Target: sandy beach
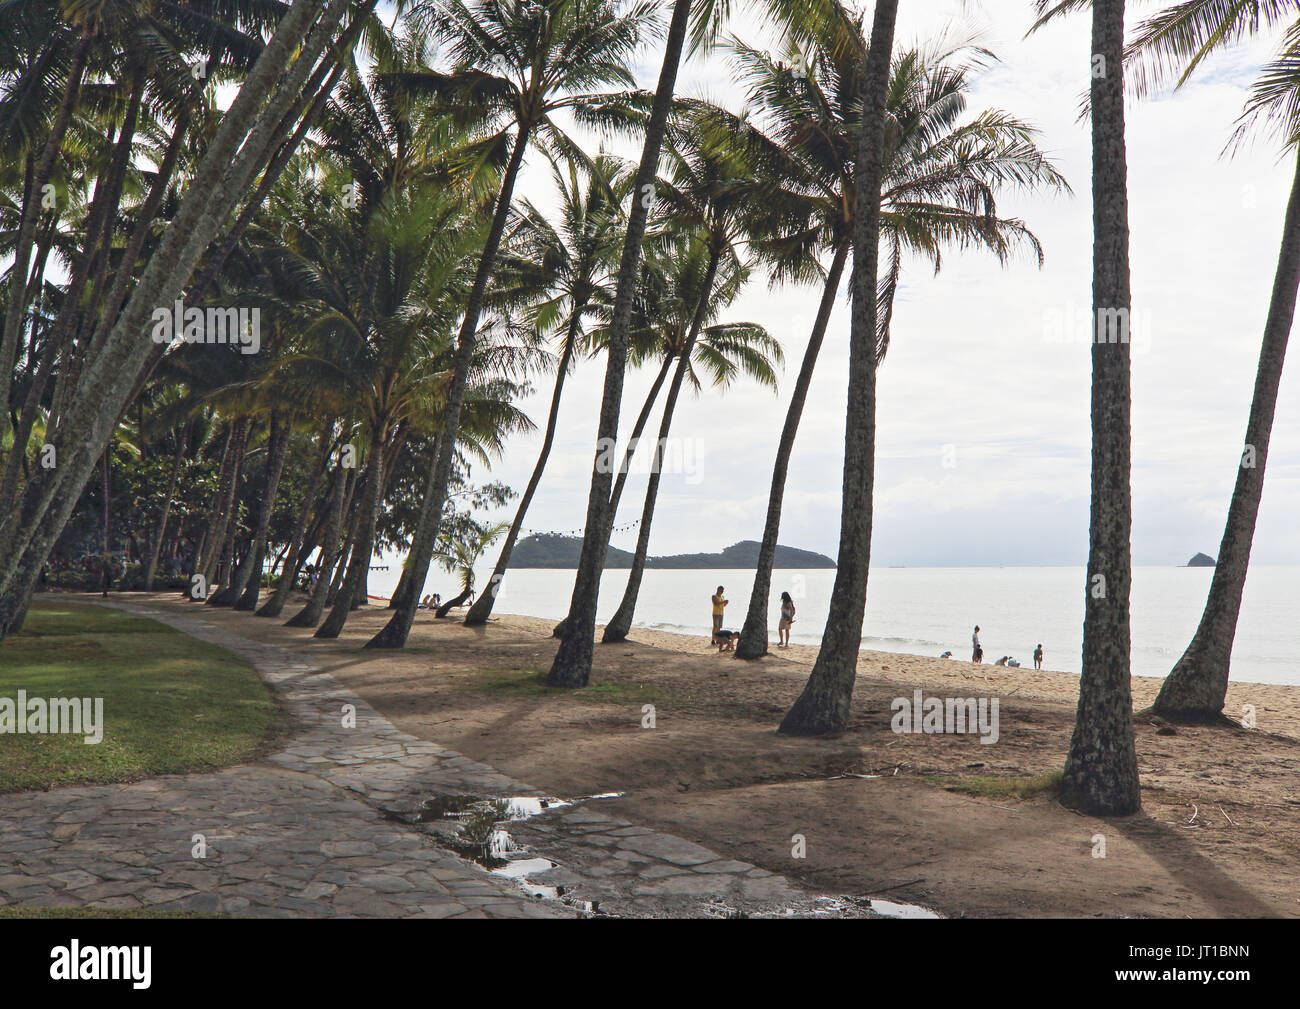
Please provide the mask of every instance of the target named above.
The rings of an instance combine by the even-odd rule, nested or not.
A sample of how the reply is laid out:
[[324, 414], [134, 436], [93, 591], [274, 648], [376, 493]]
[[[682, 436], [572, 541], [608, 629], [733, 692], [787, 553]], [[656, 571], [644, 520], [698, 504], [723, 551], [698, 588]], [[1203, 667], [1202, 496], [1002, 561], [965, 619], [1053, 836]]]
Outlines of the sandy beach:
[[[719, 653], [704, 639], [636, 629], [625, 643], [597, 646], [591, 687], [578, 692], [550, 691], [540, 681], [556, 649], [549, 620], [501, 615], [483, 629], [419, 614], [408, 648], [393, 653], [359, 650], [388, 617], [378, 605], [355, 613], [338, 641], [316, 641], [309, 633], [207, 606], [204, 617], [244, 635], [300, 650], [355, 690], [406, 732], [438, 742], [562, 796], [621, 791], [610, 810], [794, 878], [828, 894], [879, 894], [928, 906], [954, 917], [1300, 917], [1300, 687], [1234, 684], [1228, 710], [1255, 705], [1258, 729], [1168, 726], [1141, 714], [1136, 723], [1144, 809], [1134, 816], [1106, 820], [1079, 815], [1061, 806], [1044, 786], [1063, 764], [1073, 724], [1078, 679], [1072, 674], [864, 651], [849, 728], [834, 737], [792, 740], [774, 729], [803, 686], [816, 649], [796, 646], [750, 664]], [[896, 734], [891, 728], [891, 700], [919, 689], [927, 696], [999, 698], [1001, 726], [997, 745], [982, 745], [976, 735]], [[1135, 704], [1139, 710], [1154, 698], [1158, 680], [1134, 680]], [[805, 838], [806, 858], [792, 857], [795, 834]], [[172, 597], [152, 597], [157, 605], [187, 609]], [[653, 705], [654, 729], [645, 727], [646, 704]]]

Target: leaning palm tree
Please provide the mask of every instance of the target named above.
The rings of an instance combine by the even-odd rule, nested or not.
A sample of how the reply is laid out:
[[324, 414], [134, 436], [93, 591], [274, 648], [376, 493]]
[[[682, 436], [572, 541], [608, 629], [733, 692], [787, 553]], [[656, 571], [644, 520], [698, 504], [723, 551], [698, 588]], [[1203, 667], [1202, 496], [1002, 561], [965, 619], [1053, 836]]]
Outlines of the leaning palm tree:
[[[595, 90], [606, 87], [634, 88], [630, 62], [653, 23], [655, 3], [645, 0], [627, 6], [608, 0], [485, 0], [471, 5], [464, 0], [426, 0], [413, 8], [418, 24], [425, 26], [448, 46], [455, 64], [450, 74], [423, 73], [409, 77], [408, 86], [424, 88], [452, 114], [486, 120], [489, 135], [477, 148], [483, 158], [509, 151], [494, 212], [466, 304], [456, 344], [456, 361], [428, 482], [428, 500], [412, 542], [409, 573], [412, 585], [422, 585], [436, 544], [452, 470], [453, 450], [488, 286], [511, 211], [513, 190], [530, 143], [536, 138], [551, 150], [577, 156], [581, 153], [556, 120], [557, 113], [568, 112], [581, 119], [608, 105], [620, 105], [620, 95]], [[400, 648], [406, 643], [418, 604], [418, 591], [406, 594], [383, 629], [366, 646]]]
[[[807, 55], [796, 50], [786, 63], [740, 43], [733, 46], [752, 104], [772, 124], [764, 128], [736, 120], [719, 124], [772, 178], [768, 194], [753, 206], [754, 228], [769, 235], [755, 244], [772, 265], [773, 281], [822, 279], [822, 297], [779, 440], [755, 579], [736, 657], [750, 659], [766, 654], [770, 587], [789, 463], [810, 384], [852, 246], [855, 218], [855, 175], [862, 40], [859, 25], [839, 26]], [[905, 252], [925, 257], [938, 273], [945, 247], [988, 249], [1004, 264], [1017, 249], [1024, 249], [1041, 266], [1042, 247], [1022, 221], [998, 216], [997, 197], [1005, 188], [1068, 188], [1062, 176], [1035, 143], [1036, 130], [1005, 112], [989, 109], [964, 122], [973, 74], [994, 55], [968, 41], [941, 41], [925, 49], [911, 49], [894, 60], [886, 106], [892, 128], [887, 140], [880, 226], [888, 264], [878, 288], [878, 360], [888, 348], [892, 310]], [[859, 41], [856, 50], [835, 44], [846, 36]], [[832, 258], [824, 274], [817, 259], [828, 252]]]
[[445, 617], [450, 610], [462, 605], [473, 596], [475, 583], [474, 566], [485, 551], [498, 539], [508, 531], [509, 527], [505, 522], [485, 527], [474, 526], [465, 533], [442, 545], [435, 555], [444, 569], [459, 576], [460, 592], [439, 606], [434, 614], [438, 617]]
[[[1131, 306], [1124, 76], [1125, 0], [1092, 0], [1091, 114], [1094, 220], [1093, 287], [1095, 329], [1092, 348], [1092, 495], [1080, 690], [1076, 720], [1061, 786], [1062, 800], [1092, 815], [1126, 815], [1137, 811], [1141, 804], [1131, 696], [1131, 639], [1130, 614], [1132, 497], [1131, 492], [1131, 350], [1126, 326]], [[1041, 16], [1057, 5], [1048, 0], [1035, 0]]]
[[855, 216], [853, 297], [840, 540], [835, 581], [828, 618], [819, 652], [806, 686], [780, 725], [780, 732], [797, 735], [813, 735], [842, 729], [847, 724], [861, 641], [870, 553], [874, 477], [876, 372], [878, 344], [877, 283], [881, 229], [880, 202], [883, 188], [887, 93], [898, 8], [898, 0], [877, 0], [862, 81], [862, 121], [857, 155], [856, 202], [860, 210]]
[[631, 178], [616, 159], [600, 154], [591, 165], [584, 184], [577, 161], [570, 159], [564, 166], [552, 161], [553, 174], [559, 199], [558, 227], [528, 201], [524, 203], [517, 255], [521, 285], [542, 284], [550, 294], [530, 311], [534, 325], [540, 330], [556, 329], [562, 336], [546, 427], [538, 458], [509, 527], [488, 586], [470, 608], [464, 622], [472, 627], [488, 621], [526, 516], [545, 469], [554, 440], [564, 386], [581, 343], [587, 318], [611, 300], [612, 272], [621, 243], [622, 201], [630, 192]]
[[698, 394], [706, 379], [713, 388], [723, 391], [743, 375], [775, 390], [777, 367], [782, 359], [780, 344], [757, 323], [710, 323], [735, 300], [749, 279], [750, 269], [736, 257], [730, 242], [718, 247], [707, 237], [689, 234], [647, 262], [647, 291], [642, 310], [645, 322], [658, 336], [662, 355], [677, 362], [665, 399], [639, 525], [638, 538], [623, 599], [604, 630], [603, 642], [624, 641], [631, 628], [648, 554], [649, 541], [668, 441], [680, 392], [687, 381]]
[[1141, 88], [1157, 87], [1175, 73], [1178, 87], [1185, 83], [1214, 51], [1291, 18], [1278, 53], [1263, 70], [1249, 97], [1236, 137], [1261, 119], [1273, 126], [1296, 165], [1283, 227], [1282, 240], [1263, 337], [1243, 448], [1217, 561], [1203, 613], [1193, 638], [1163, 684], [1153, 708], [1163, 715], [1196, 720], [1221, 721], [1229, 679], [1231, 656], [1262, 494], [1272, 427], [1300, 285], [1300, 1], [1274, 0], [1226, 5], [1206, 0], [1187, 0], [1139, 24], [1129, 47]]

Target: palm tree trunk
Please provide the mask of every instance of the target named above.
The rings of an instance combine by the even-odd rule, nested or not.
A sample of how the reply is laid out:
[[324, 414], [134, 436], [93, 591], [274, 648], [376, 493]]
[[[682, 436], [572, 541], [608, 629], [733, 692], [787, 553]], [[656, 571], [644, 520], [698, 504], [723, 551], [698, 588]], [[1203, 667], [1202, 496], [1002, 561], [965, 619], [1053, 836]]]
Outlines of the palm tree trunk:
[[365, 485], [357, 519], [357, 534], [343, 585], [328, 616], [314, 636], [318, 638], [336, 638], [340, 633], [353, 607], [354, 600], [364, 589], [373, 551], [374, 536], [379, 506], [382, 499], [383, 471], [383, 436], [377, 432], [371, 439]]
[[584, 305], [575, 305], [559, 363], [543, 441], [536, 463], [509, 529], [488, 585], [468, 611], [464, 621], [466, 626], [478, 626], [486, 623], [490, 615], [529, 507], [544, 472], [554, 440], [562, 394], [581, 320], [581, 315]]
[[858, 155], [852, 318], [840, 538], [835, 584], [820, 650], [805, 689], [782, 721], [780, 732], [795, 735], [812, 735], [841, 730], [847, 725], [860, 647], [869, 569], [873, 505], [876, 393], [877, 285], [884, 136], [885, 103], [899, 0], [876, 0], [870, 48], [864, 66], [863, 118]]
[[[224, 587], [238, 527], [238, 492], [243, 460], [249, 438], [252, 422], [250, 417], [236, 418], [230, 449], [229, 464], [220, 504], [219, 520], [215, 523], [216, 531], [211, 541], [205, 574], [209, 588], [216, 583]], [[210, 592], [206, 602], [211, 602], [218, 594]]]
[[44, 189], [50, 178], [79, 94], [92, 40], [92, 34], [87, 29], [74, 51], [62, 100], [51, 124], [51, 131], [41, 155], [27, 179], [13, 263], [11, 267], [11, 291], [0, 339], [0, 413], [6, 421], [9, 417], [12, 373], [19, 346], [19, 340], [26, 308], [28, 270]]
[[110, 467], [111, 441], [102, 458], [101, 500], [102, 505], [101, 552], [101, 581], [103, 596], [107, 597], [111, 579], [108, 563], [111, 543], [110, 538]]
[[837, 248], [827, 278], [818, 314], [801, 365], [783, 427], [774, 465], [765, 524], [748, 611], [735, 652], [736, 659], [757, 659], [768, 652], [768, 608], [787, 474], [803, 411], [822, 343], [830, 321], [850, 247], [846, 241]]
[[441, 618], [447, 616], [451, 609], [455, 608], [463, 604], [473, 593], [472, 588], [465, 588], [461, 593], [439, 606], [435, 612], [435, 616]]
[[[408, 559], [404, 564], [398, 585], [387, 609], [397, 609], [406, 604], [409, 597], [414, 594], [414, 604], [418, 610], [419, 600], [419, 592], [423, 590], [423, 585], [417, 585], [413, 582], [411, 553], [408, 549]], [[425, 526], [432, 520], [425, 512], [432, 507], [431, 498], [436, 476], [437, 443], [436, 438], [430, 453], [420, 516], [417, 521], [417, 529]]]
[[[631, 465], [652, 412], [658, 396], [672, 369], [673, 357], [665, 355], [632, 429], [622, 458], [616, 481], [615, 479], [609, 507], [609, 520], [612, 527], [630, 472]], [[567, 616], [551, 630], [553, 637], [562, 639], [566, 634], [569, 620]]]
[[630, 472], [631, 465], [659, 395], [672, 370], [673, 357], [666, 355], [646, 396], [641, 409], [630, 433], [610, 498], [609, 513], [611, 525], [617, 512]]
[[242, 565], [234, 581], [234, 586], [240, 594], [233, 608], [238, 611], [252, 611], [256, 609], [261, 587], [262, 573], [270, 524], [288, 448], [290, 426], [287, 419], [272, 412], [267, 461], [257, 526], [249, 553], [251, 564]]
[[319, 623], [325, 608], [331, 573], [340, 556], [340, 541], [342, 533], [346, 472], [340, 468], [333, 473], [325, 529], [321, 540], [318, 579], [305, 607], [286, 622], [284, 626], [299, 627], [314, 627]]
[[1300, 286], [1300, 163], [1299, 159], [1287, 210], [1282, 242], [1249, 415], [1246, 438], [1210, 590], [1200, 623], [1190, 644], [1163, 684], [1153, 708], [1161, 714], [1188, 720], [1220, 721], [1225, 703], [1231, 656], [1262, 494], [1273, 420]]
[[702, 289], [704, 293], [695, 312], [690, 333], [681, 352], [666, 399], [642, 511], [636, 548], [627, 584], [619, 606], [603, 632], [602, 643], [612, 643], [625, 640], [632, 626], [639, 590], [647, 560], [650, 534], [660, 481], [664, 455], [680, 390], [690, 367], [690, 361], [707, 313], [721, 254], [715, 251], [711, 255]]
[[224, 536], [233, 488], [234, 459], [242, 433], [245, 417], [236, 417], [230, 427], [222, 455], [219, 471], [217, 495], [210, 510], [204, 533], [204, 546], [196, 559], [195, 572], [203, 577], [209, 588], [211, 583], [211, 569], [214, 563], [214, 557]]
[[[50, 357], [65, 353], [86, 304], [99, 305], [95, 297], [84, 303], [83, 290], [99, 250], [102, 236], [116, 217], [133, 146], [146, 79], [144, 71], [137, 69], [126, 114], [109, 163], [96, 181], [95, 192], [89, 211], [81, 255], [75, 261], [60, 309], [44, 336]], [[27, 396], [17, 425], [14, 444], [26, 446], [40, 410], [51, 367], [42, 361]], [[0, 480], [0, 502], [11, 502], [17, 487], [17, 463], [26, 456], [16, 452], [6, 463], [4, 475]], [[68, 372], [75, 369], [75, 355], [67, 354], [59, 379], [66, 384]], [[125, 260], [119, 268], [129, 275], [129, 263]], [[58, 412], [52, 409], [48, 425]]]
[[310, 549], [306, 539], [308, 532], [308, 521], [327, 467], [331, 446], [330, 431], [326, 430], [321, 436], [321, 452], [316, 466], [309, 481], [295, 524], [288, 553], [279, 582], [272, 596], [254, 615], [262, 617], [277, 618], [281, 615]]
[[409, 554], [411, 582], [415, 589], [396, 607], [386, 626], [367, 643], [366, 648], [400, 648], [405, 646], [418, 607], [420, 587], [424, 584], [435, 547], [451, 477], [451, 466], [459, 431], [459, 423], [475, 349], [478, 325], [485, 294], [508, 218], [513, 194], [533, 125], [522, 121], [503, 179], [492, 221], [468, 300], [458, 339], [455, 365], [431, 469], [430, 494], [414, 536]]
[[187, 420], [180, 431], [169, 477], [167, 491], [160, 514], [149, 549], [149, 557], [144, 580], [144, 591], [152, 591], [160, 555], [165, 536], [166, 527], [187, 445], [192, 422]]
[[1080, 691], [1076, 721], [1061, 786], [1062, 801], [1092, 815], [1127, 815], [1139, 810], [1141, 802], [1132, 713], [1130, 672], [1131, 496], [1131, 357], [1127, 331], [1112, 332], [1111, 314], [1118, 312], [1121, 327], [1125, 327], [1131, 305], [1123, 65], [1125, 0], [1093, 0], [1093, 52], [1104, 61], [1102, 76], [1094, 75], [1091, 92], [1093, 155], [1094, 241], [1093, 272], [1095, 330], [1092, 351], [1092, 497]]
[[604, 566], [613, 519], [610, 493], [613, 475], [602, 461], [602, 446], [615, 444], [617, 433], [631, 328], [631, 316], [637, 284], [649, 203], [645, 197], [651, 195], [684, 47], [691, 10], [691, 0], [676, 0], [666, 42], [665, 53], [633, 192], [633, 201], [620, 265], [599, 420], [596, 457], [593, 467], [584, 535], [565, 632], [547, 678], [549, 687], [586, 687], [590, 678], [600, 577]]

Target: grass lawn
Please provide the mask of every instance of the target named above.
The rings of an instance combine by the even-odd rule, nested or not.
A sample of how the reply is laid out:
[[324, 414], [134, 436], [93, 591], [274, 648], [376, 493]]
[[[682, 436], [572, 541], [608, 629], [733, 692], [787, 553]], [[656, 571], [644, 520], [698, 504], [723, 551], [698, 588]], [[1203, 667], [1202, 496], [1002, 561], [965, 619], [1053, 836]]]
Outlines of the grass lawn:
[[103, 698], [103, 740], [88, 746], [81, 735], [0, 734], [0, 792], [47, 788], [58, 785], [121, 782], [161, 774], [213, 769], [243, 761], [256, 754], [278, 719], [274, 702], [250, 665], [228, 651], [196, 640], [155, 621], [95, 606], [38, 598], [31, 608], [23, 631], [0, 642], [0, 695], [17, 701], [17, 690], [25, 690], [28, 698]]

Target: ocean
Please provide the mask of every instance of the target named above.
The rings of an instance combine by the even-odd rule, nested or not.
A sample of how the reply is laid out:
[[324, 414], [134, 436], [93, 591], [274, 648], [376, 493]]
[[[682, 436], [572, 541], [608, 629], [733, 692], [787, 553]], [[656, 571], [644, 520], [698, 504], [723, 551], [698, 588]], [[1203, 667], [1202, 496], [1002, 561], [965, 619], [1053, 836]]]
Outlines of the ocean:
[[[986, 663], [1008, 654], [1029, 667], [1036, 643], [1044, 644], [1045, 668], [1077, 672], [1080, 666], [1085, 571], [1081, 568], [890, 568], [871, 571], [862, 647], [879, 651], [937, 656], [950, 649], [956, 658], [969, 659], [972, 628], [979, 623]], [[1300, 567], [1258, 567], [1249, 573], [1233, 653], [1231, 679], [1238, 681], [1300, 685], [1300, 605], [1297, 601]], [[1137, 675], [1165, 677], [1190, 640], [1202, 611], [1213, 570], [1205, 568], [1141, 567], [1134, 569], [1132, 601], [1132, 672]], [[730, 601], [724, 627], [738, 630], [743, 625], [753, 574], [743, 570], [646, 570], [634, 626], [707, 637], [711, 624], [710, 597], [720, 583]], [[559, 619], [567, 613], [574, 575], [572, 570], [525, 569], [508, 572], [498, 596], [495, 612]], [[774, 571], [771, 634], [775, 642], [779, 592], [789, 590], [798, 608], [791, 641], [817, 646], [826, 620], [835, 570]], [[628, 571], [610, 570], [603, 576], [597, 620], [604, 622], [619, 605]], [[371, 594], [389, 596], [400, 573], [394, 561], [375, 561], [390, 564], [389, 570], [371, 572]], [[447, 598], [459, 590], [455, 578], [436, 568], [431, 571], [425, 590]], [[492, 556], [477, 574], [477, 585], [485, 585], [491, 573]]]

